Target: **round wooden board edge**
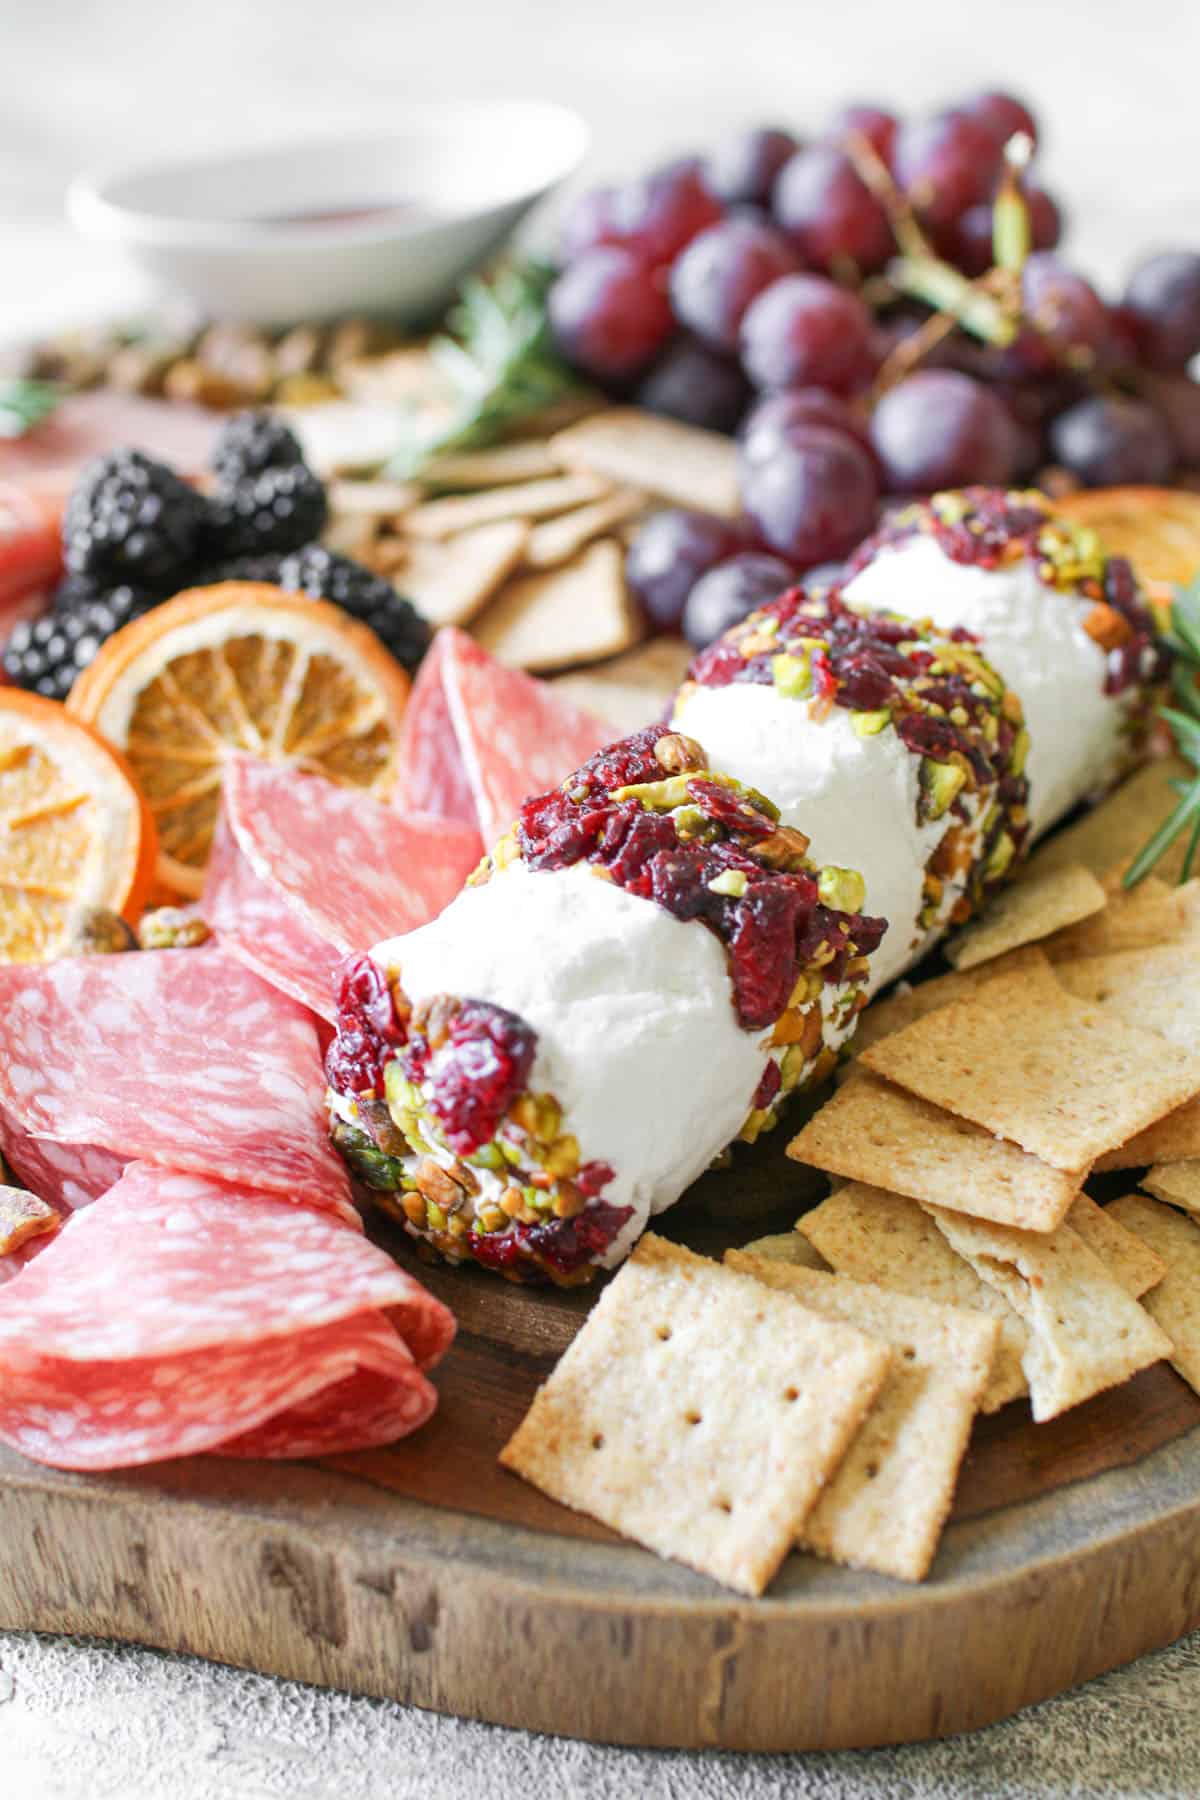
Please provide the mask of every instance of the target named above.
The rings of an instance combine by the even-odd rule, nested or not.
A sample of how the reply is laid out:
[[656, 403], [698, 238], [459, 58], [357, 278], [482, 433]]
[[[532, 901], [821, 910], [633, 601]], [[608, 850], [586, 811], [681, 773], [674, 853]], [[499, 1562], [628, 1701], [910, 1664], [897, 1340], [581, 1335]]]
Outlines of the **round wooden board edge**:
[[260, 1468], [213, 1460], [197, 1484], [195, 1463], [124, 1477], [70, 1478], [6, 1459], [0, 1489], [0, 1626], [118, 1638], [491, 1722], [610, 1744], [766, 1751], [860, 1748], [948, 1735], [985, 1725], [1173, 1640], [1200, 1622], [1200, 1428], [1131, 1466], [949, 1529], [932, 1579], [919, 1588], [795, 1558], [766, 1599], [746, 1602], [632, 1547], [561, 1538], [409, 1502], [349, 1471], [302, 1466], [279, 1472], [279, 1493], [264, 1497]]

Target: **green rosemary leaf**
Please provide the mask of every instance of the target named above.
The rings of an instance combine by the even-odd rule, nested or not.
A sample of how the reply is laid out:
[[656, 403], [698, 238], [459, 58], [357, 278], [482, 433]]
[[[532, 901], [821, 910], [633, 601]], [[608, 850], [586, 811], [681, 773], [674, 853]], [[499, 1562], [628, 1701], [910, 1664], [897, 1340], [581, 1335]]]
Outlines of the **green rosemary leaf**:
[[1125, 889], [1133, 888], [1149, 873], [1174, 842], [1189, 821], [1200, 821], [1200, 777], [1197, 777], [1178, 804], [1155, 832], [1123, 876], [1122, 884]]
[[1160, 707], [1159, 715], [1173, 730], [1181, 754], [1196, 766], [1200, 768], [1200, 719], [1193, 718], [1170, 707]]
[[1191, 877], [1200, 843], [1200, 815], [1193, 823], [1180, 874], [1180, 884], [1186, 883]]
[[1200, 665], [1200, 574], [1188, 586], [1178, 589], [1172, 605], [1171, 618], [1171, 631], [1168, 636], [1177, 652]]
[[56, 409], [63, 391], [54, 383], [22, 378], [6, 379], [0, 378], [0, 439], [13, 439], [21, 437], [49, 416]]

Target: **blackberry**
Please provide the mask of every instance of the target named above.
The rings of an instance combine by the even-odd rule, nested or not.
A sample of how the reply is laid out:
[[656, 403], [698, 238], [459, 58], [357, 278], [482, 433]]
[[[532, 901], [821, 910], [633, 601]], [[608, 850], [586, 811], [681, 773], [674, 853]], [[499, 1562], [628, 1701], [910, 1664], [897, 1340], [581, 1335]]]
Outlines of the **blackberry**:
[[126, 624], [139, 617], [161, 601], [161, 594], [126, 584], [84, 599], [70, 581], [64, 582], [52, 610], [38, 618], [17, 623], [3, 650], [3, 667], [10, 680], [18, 686], [56, 700], [64, 700], [78, 675], [87, 668], [107, 639]]
[[238, 413], [228, 420], [219, 432], [211, 459], [211, 465], [220, 485], [226, 489], [231, 489], [268, 469], [293, 467], [305, 462], [299, 441], [289, 427], [269, 413], [251, 410]]
[[208, 586], [230, 581], [278, 585], [283, 557], [281, 553], [273, 552], [260, 555], [236, 556], [204, 567], [191, 577], [191, 586]]
[[92, 577], [98, 587], [115, 588], [125, 583], [155, 586], [183, 585], [181, 572], [194, 556], [200, 537], [204, 510], [204, 500], [163, 464], [126, 447], [93, 460], [85, 468], [66, 505], [63, 522], [63, 543], [66, 566], [73, 574]]
[[318, 537], [325, 526], [328, 510], [324, 485], [302, 462], [288, 467], [270, 467], [229, 487], [221, 487], [208, 501], [204, 538], [206, 547], [216, 560], [294, 550]]
[[425, 618], [390, 583], [349, 558], [313, 543], [282, 560], [278, 578], [281, 588], [330, 601], [370, 627], [383, 644], [411, 674], [418, 667], [430, 643], [431, 629]]

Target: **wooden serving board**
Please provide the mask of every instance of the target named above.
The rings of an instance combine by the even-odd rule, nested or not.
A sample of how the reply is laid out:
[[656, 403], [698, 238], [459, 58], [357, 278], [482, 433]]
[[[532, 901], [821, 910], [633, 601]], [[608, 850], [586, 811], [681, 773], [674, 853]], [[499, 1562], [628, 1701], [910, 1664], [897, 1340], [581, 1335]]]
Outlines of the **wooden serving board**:
[[[442, 1402], [431, 1424], [394, 1448], [300, 1464], [198, 1458], [117, 1475], [85, 1477], [42, 1468], [0, 1449], [0, 1626], [111, 1636], [497, 1722], [614, 1743], [772, 1750], [861, 1746], [917, 1739], [977, 1727], [1165, 1643], [1200, 1623], [1200, 1400], [1164, 1365], [1041, 1428], [1021, 1402], [979, 1423], [933, 1576], [919, 1588], [793, 1556], [765, 1599], [750, 1603], [558, 1506], [499, 1468], [495, 1455], [586, 1313], [594, 1293], [521, 1290], [473, 1270], [417, 1269], [459, 1316], [459, 1340], [437, 1377]], [[812, 1196], [812, 1175], [784, 1159], [783, 1134], [739, 1156], [732, 1171], [706, 1176], [659, 1226], [708, 1254], [790, 1223]], [[410, 1261], [401, 1233], [384, 1241]]]

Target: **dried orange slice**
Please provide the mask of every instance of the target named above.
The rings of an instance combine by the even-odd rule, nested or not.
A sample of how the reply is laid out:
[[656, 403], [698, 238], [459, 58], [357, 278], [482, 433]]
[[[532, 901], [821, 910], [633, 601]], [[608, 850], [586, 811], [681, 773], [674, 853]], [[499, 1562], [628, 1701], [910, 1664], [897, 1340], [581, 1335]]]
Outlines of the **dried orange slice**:
[[114, 633], [76, 683], [67, 701], [69, 712], [91, 724], [126, 755], [148, 799], [159, 832], [159, 886], [175, 895], [199, 895], [219, 811], [225, 763], [232, 752], [245, 751], [273, 762], [289, 762], [345, 785], [385, 794], [396, 776], [399, 726], [410, 688], [407, 675], [368, 628], [327, 602], [300, 598], [264, 584], [229, 582], [183, 593]]
[[137, 922], [155, 873], [157, 849], [154, 823], [125, 759], [55, 702], [11, 688], [0, 689], [0, 960], [27, 962], [46, 960], [69, 948], [80, 909], [103, 908]]
[[1142, 581], [1155, 598], [1169, 600], [1175, 586], [1189, 583], [1200, 570], [1200, 495], [1185, 490], [1146, 486], [1128, 486], [1077, 492], [1056, 503], [1055, 511], [1098, 531], [1108, 552], [1128, 558]]

